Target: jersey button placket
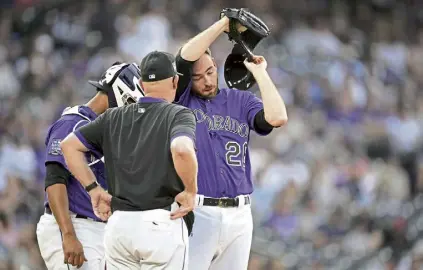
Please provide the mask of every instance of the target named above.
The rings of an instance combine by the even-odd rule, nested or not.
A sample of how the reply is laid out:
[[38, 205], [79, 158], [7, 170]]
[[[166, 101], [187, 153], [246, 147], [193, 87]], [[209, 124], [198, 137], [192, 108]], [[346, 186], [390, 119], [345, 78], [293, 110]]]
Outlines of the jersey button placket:
[[210, 100], [207, 100], [206, 105], [207, 112], [210, 113], [212, 112], [212, 108]]

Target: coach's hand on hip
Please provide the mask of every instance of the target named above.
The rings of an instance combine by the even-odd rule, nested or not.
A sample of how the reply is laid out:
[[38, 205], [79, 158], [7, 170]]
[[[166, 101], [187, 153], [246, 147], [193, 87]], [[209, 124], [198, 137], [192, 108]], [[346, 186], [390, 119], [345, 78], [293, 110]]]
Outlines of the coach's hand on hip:
[[82, 244], [80, 242], [77, 238], [75, 234], [63, 234], [63, 239], [62, 244], [64, 255], [64, 262], [65, 264], [69, 264], [78, 268], [80, 268], [87, 260], [85, 257]]
[[90, 191], [89, 194], [91, 198], [91, 202], [93, 207], [94, 213], [97, 217], [104, 221], [108, 221], [107, 220], [111, 215], [111, 200], [112, 196], [99, 186]]
[[186, 215], [194, 209], [196, 193], [192, 192], [184, 191], [180, 193], [175, 197], [176, 203], [177, 201], [180, 206], [177, 210], [171, 213], [171, 218], [172, 220], [180, 218]]

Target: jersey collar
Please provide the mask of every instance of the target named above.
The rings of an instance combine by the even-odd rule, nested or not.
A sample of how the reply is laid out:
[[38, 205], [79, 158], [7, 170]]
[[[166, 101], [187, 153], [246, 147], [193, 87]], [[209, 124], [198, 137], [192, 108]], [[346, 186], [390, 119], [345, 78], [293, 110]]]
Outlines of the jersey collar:
[[141, 97], [138, 102], [141, 103], [155, 103], [166, 102], [166, 100], [160, 98], [146, 97]]
[[92, 120], [96, 119], [97, 118], [97, 114], [90, 108], [87, 106], [83, 105], [79, 107], [79, 112], [85, 116], [86, 116]]
[[216, 96], [213, 97], [208, 99], [202, 98], [198, 96], [197, 97], [205, 102], [211, 102], [215, 104], [222, 104], [226, 103], [227, 90], [226, 89], [222, 89], [218, 88], [216, 95]]

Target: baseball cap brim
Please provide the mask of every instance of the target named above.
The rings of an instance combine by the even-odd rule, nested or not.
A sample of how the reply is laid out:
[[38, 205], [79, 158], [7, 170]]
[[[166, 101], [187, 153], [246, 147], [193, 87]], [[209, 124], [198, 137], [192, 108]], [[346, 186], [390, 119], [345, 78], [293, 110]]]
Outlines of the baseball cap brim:
[[99, 89], [100, 89], [104, 90], [104, 86], [100, 84], [100, 83], [96, 81], [90, 81], [92, 80], [88, 81], [88, 83]]

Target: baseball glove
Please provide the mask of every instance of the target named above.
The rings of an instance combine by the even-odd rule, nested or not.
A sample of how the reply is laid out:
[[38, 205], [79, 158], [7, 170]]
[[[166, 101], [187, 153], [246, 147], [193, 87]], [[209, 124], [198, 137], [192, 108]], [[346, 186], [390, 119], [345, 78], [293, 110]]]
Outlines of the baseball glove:
[[261, 40], [269, 35], [270, 31], [267, 25], [259, 18], [244, 8], [236, 9], [238, 8], [224, 8], [220, 13], [220, 19], [224, 16], [228, 17], [230, 21], [229, 24], [229, 32], [227, 33], [230, 41], [233, 41], [241, 45], [246, 52], [248, 60], [252, 62], [253, 56], [253, 51], [256, 46]]
[[224, 65], [224, 78], [229, 88], [234, 88], [240, 90], [247, 90], [256, 84], [256, 82], [253, 76], [245, 66], [243, 62], [246, 59], [251, 62], [254, 56], [253, 51], [259, 42], [270, 34], [270, 30], [264, 22], [246, 9], [226, 8], [220, 12], [220, 19], [224, 16], [229, 17], [229, 32], [227, 33], [230, 40], [236, 42], [231, 52], [228, 56]]

